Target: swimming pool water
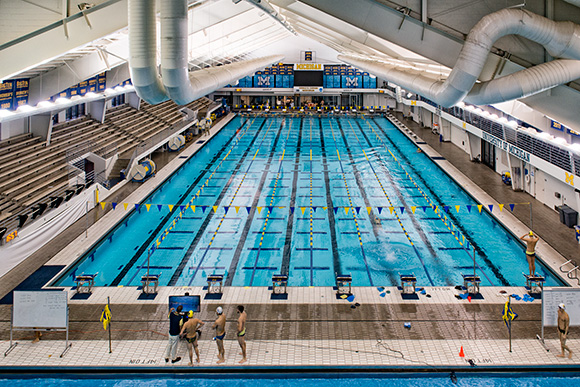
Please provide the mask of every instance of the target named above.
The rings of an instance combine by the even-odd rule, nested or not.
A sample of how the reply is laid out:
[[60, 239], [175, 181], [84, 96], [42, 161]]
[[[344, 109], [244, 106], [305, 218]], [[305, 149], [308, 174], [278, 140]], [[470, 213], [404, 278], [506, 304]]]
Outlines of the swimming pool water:
[[515, 386], [528, 387], [553, 387], [568, 386], [580, 382], [580, 378], [575, 374], [567, 376], [548, 374], [523, 374], [519, 376], [515, 374], [488, 374], [478, 375], [457, 373], [456, 383], [452, 382], [448, 372], [436, 376], [430, 375], [423, 376], [415, 375], [380, 375], [373, 377], [359, 377], [338, 374], [334, 377], [305, 377], [293, 375], [286, 375], [261, 377], [240, 375], [229, 377], [220, 376], [212, 377], [194, 375], [146, 376], [131, 377], [111, 376], [82, 376], [55, 378], [14, 378], [0, 379], [0, 383], [16, 387], [33, 385], [38, 387], [77, 386], [81, 382], [83, 386], [90, 387], [95, 386], [110, 387], [155, 386], [178, 387], [186, 386], [215, 387], [221, 387], [254, 386], [258, 384], [284, 387], [288, 386], [317, 387], [331, 387], [344, 386], [353, 387], [384, 386], [387, 382], [390, 387], [417, 386], [433, 387], [446, 386], [467, 386], [510, 387]]
[[[146, 272], [148, 252], [153, 244], [157, 247], [149, 256], [150, 273], [161, 274], [160, 285], [205, 285], [208, 273], [225, 274], [227, 286], [270, 286], [272, 274], [288, 273], [290, 286], [334, 286], [336, 274], [352, 274], [354, 286], [391, 286], [399, 284], [399, 274], [415, 274], [419, 286], [445, 286], [462, 284], [461, 274], [473, 273], [473, 248], [482, 285], [522, 285], [527, 267], [523, 245], [499, 224], [444, 172], [385, 118], [309, 117], [236, 117], [192, 157], [59, 280], [57, 285], [72, 286], [75, 274], [98, 273], [95, 284], [99, 286], [137, 286]], [[561, 281], [539, 263], [536, 271], [546, 277], [546, 286], [562, 285]], [[120, 202], [115, 211], [125, 211]]]

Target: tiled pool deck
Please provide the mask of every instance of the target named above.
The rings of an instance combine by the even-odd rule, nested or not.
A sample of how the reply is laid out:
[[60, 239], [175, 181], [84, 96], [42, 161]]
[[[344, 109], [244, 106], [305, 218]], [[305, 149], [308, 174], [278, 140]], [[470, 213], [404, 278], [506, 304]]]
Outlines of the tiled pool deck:
[[[218, 304], [224, 307], [228, 322], [225, 342], [226, 363], [215, 365], [217, 350], [207, 323], [200, 340], [201, 364], [189, 369], [196, 370], [239, 367], [253, 369], [282, 366], [363, 367], [408, 367], [420, 369], [469, 366], [469, 358], [478, 367], [554, 366], [580, 367], [580, 341], [576, 338], [580, 329], [572, 329], [568, 343], [576, 355], [571, 359], [562, 359], [555, 356], [560, 350], [555, 328], [546, 328], [546, 347], [536, 337], [541, 331], [541, 309], [539, 299], [532, 302], [513, 301], [513, 309], [520, 315], [513, 325], [512, 353], [508, 351], [508, 332], [501, 317], [503, 306], [509, 294], [523, 295], [527, 290], [522, 287], [482, 287], [483, 299], [468, 301], [455, 297], [461, 292], [451, 287], [427, 287], [417, 300], [403, 300], [397, 288], [386, 288], [381, 292], [375, 287], [353, 287], [354, 302], [336, 298], [334, 289], [318, 287], [288, 288], [288, 300], [271, 300], [269, 289], [257, 287], [226, 287], [221, 300], [203, 300], [206, 291], [199, 287], [162, 287], [154, 300], [137, 300], [140, 292], [137, 288], [120, 287], [116, 288], [96, 288], [88, 300], [70, 300], [70, 338], [72, 346], [63, 358], [59, 356], [64, 348], [64, 333], [46, 332], [40, 342], [32, 344], [32, 332], [14, 332], [18, 345], [6, 356], [0, 356], [0, 372], [20, 367], [37, 369], [43, 367], [65, 369], [105, 367], [144, 369], [174, 369], [177, 373], [187, 370], [187, 351], [184, 343], [180, 343], [179, 354], [183, 359], [175, 365], [164, 361], [168, 327], [167, 314], [167, 296], [188, 293], [202, 295], [202, 308], [198, 317], [208, 323], [213, 321]], [[82, 234], [67, 246], [52, 253], [47, 265], [68, 265], [81, 255], [85, 247], [93, 243], [125, 215], [125, 211], [109, 211], [88, 230], [88, 237]], [[491, 195], [468, 178], [456, 167], [464, 161], [447, 158], [436, 161], [478, 200], [483, 203], [495, 204], [504, 198]], [[248, 362], [240, 367], [239, 346], [235, 337], [235, 306], [244, 304], [248, 312]], [[142, 199], [184, 162], [184, 158], [175, 158], [152, 179], [135, 189], [125, 201], [138, 202]], [[537, 250], [542, 259], [556, 272], [565, 258], [547, 243], [540, 242]], [[108, 333], [103, 330], [99, 317], [108, 296], [111, 300], [112, 318], [112, 354], [108, 349]], [[0, 339], [7, 350], [9, 337], [11, 305], [0, 305]], [[527, 232], [526, 226], [505, 209], [497, 217], [517, 235]], [[421, 148], [430, 156], [438, 156], [440, 151], [424, 143]], [[200, 145], [194, 143], [181, 154], [188, 156], [197, 150]], [[2, 296], [15, 286], [0, 286]], [[487, 174], [495, 178], [494, 171], [480, 170], [477, 174]], [[545, 211], [536, 201], [534, 211]], [[411, 322], [411, 329], [404, 328], [404, 322]], [[458, 356], [462, 346], [466, 357]], [[454, 146], [450, 144], [440, 144], [446, 149]]]

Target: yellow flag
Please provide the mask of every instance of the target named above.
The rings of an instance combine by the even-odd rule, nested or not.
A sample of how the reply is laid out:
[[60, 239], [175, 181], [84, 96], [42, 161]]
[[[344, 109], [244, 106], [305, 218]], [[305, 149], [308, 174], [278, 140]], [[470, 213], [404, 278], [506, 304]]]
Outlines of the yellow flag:
[[110, 322], [112, 316], [108, 305], [105, 305], [104, 309], [102, 310], [102, 314], [100, 320], [103, 324], [104, 331], [105, 330], [107, 330], [107, 328]]
[[368, 215], [370, 215], [372, 210], [372, 207], [366, 207]]
[[148, 210], [149, 212], [151, 205], [152, 204], [145, 204], [147, 212]]
[[212, 207], [215, 213], [216, 211], [217, 213], [218, 206], [212, 206]]
[[461, 211], [460, 210], [460, 205], [456, 205], [455, 207], [457, 212]]
[[412, 206], [411, 209], [413, 214], [414, 214], [416, 210], [416, 206]]
[[169, 209], [170, 213], [171, 212], [174, 206], [175, 205], [168, 205]]
[[124, 209], [127, 210], [128, 204], [129, 203], [123, 203]]
[[477, 206], [479, 213], [481, 213], [483, 205], [477, 205]]
[[195, 205], [191, 205], [190, 207], [195, 214], [196, 206]]
[[235, 207], [235, 211], [237, 214], [240, 208], [240, 206], [235, 206], [234, 209]]
[[349, 207], [345, 207], [344, 210], [345, 208], [345, 214], [348, 214], [349, 210]]
[[105, 209], [106, 203], [107, 202], [100, 202], [100, 204], [103, 210]]
[[390, 214], [392, 214], [394, 209], [394, 207], [390, 206], [392, 207], [389, 207]]
[[307, 207], [301, 207], [300, 210], [301, 208], [302, 215], [304, 215], [306, 208]]
[[263, 208], [264, 207], [257, 207], [258, 213], [260, 214]]
[[502, 211], [504, 206], [504, 204], [499, 204], [499, 208], [501, 212]]

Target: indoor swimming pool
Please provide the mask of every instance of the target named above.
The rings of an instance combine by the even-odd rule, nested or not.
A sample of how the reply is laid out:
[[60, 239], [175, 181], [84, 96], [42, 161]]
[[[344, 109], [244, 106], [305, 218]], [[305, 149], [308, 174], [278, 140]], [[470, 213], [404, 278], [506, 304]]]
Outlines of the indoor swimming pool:
[[[336, 274], [351, 274], [353, 286], [393, 286], [399, 284], [399, 274], [415, 274], [419, 286], [451, 286], [463, 283], [461, 274], [473, 273], [474, 261], [483, 286], [520, 286], [526, 283], [522, 274], [528, 270], [523, 245], [488, 213], [489, 203], [478, 203], [384, 117], [367, 118], [314, 116], [298, 117], [280, 116], [266, 117], [238, 115], [142, 203], [115, 203], [115, 211], [126, 211], [129, 215], [54, 283], [60, 286], [73, 286], [75, 275], [97, 273], [96, 286], [138, 286], [149, 265], [150, 274], [160, 274], [161, 286], [205, 286], [207, 274], [224, 274], [226, 286], [270, 286], [272, 274], [288, 274], [290, 286], [334, 286]], [[546, 277], [546, 287], [564, 284], [545, 267], [538, 263], [537, 272]], [[525, 204], [506, 203], [490, 209], [498, 211]]]

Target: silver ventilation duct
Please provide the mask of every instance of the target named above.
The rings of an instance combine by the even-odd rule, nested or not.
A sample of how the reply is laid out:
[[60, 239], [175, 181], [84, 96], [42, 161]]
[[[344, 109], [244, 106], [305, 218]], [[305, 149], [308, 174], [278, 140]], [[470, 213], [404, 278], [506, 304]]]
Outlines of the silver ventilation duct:
[[129, 0], [130, 66], [132, 81], [137, 93], [142, 99], [151, 104], [157, 104], [170, 98], [180, 105], [186, 104], [229, 84], [235, 83], [238, 79], [242, 78], [283, 59], [283, 55], [274, 55], [201, 70], [189, 73], [188, 68], [188, 45], [187, 0], [161, 0], [161, 62], [162, 82], [159, 77], [156, 59], [157, 50], [156, 45], [156, 23], [155, 0]]
[[[244, 0], [248, 3], [252, 5], [266, 13], [272, 17], [294, 35], [297, 35], [296, 31], [292, 28], [290, 24], [280, 16], [276, 10], [265, 0]], [[233, 0], [234, 3], [237, 4], [243, 0]]]
[[284, 57], [280, 55], [274, 55], [196, 71], [191, 73], [188, 72], [188, 27], [187, 0], [162, 0], [161, 5], [161, 71], [164, 86], [170, 98], [180, 105], [186, 104], [192, 101], [240, 79], [274, 63], [281, 61]]
[[[340, 55], [339, 59], [399, 85], [408, 90], [424, 96], [445, 107], [450, 107], [463, 100], [474, 85], [481, 72], [493, 43], [503, 36], [512, 35], [519, 35], [542, 45], [553, 57], [573, 59], [580, 59], [580, 26], [570, 22], [556, 22], [524, 10], [505, 9], [486, 16], [471, 30], [461, 51], [458, 59], [448, 78], [444, 82], [431, 79], [419, 74], [408, 72], [389, 65], [380, 65], [375, 61]], [[530, 69], [522, 70], [520, 74], [512, 74], [511, 82], [504, 87], [519, 87], [525, 96], [550, 87], [552, 79], [561, 79], [572, 80], [564, 74], [552, 77], [544, 76], [544, 83], [534, 77], [540, 73], [545, 74], [545, 70], [552, 71], [570, 67], [567, 65], [551, 65], [537, 71]], [[503, 95], [518, 95], [517, 90], [502, 90]], [[516, 86], [516, 79], [524, 84]], [[495, 86], [489, 90], [502, 88], [501, 83], [499, 87]], [[496, 99], [497, 95], [487, 95]], [[483, 85], [477, 93], [480, 94]]]

